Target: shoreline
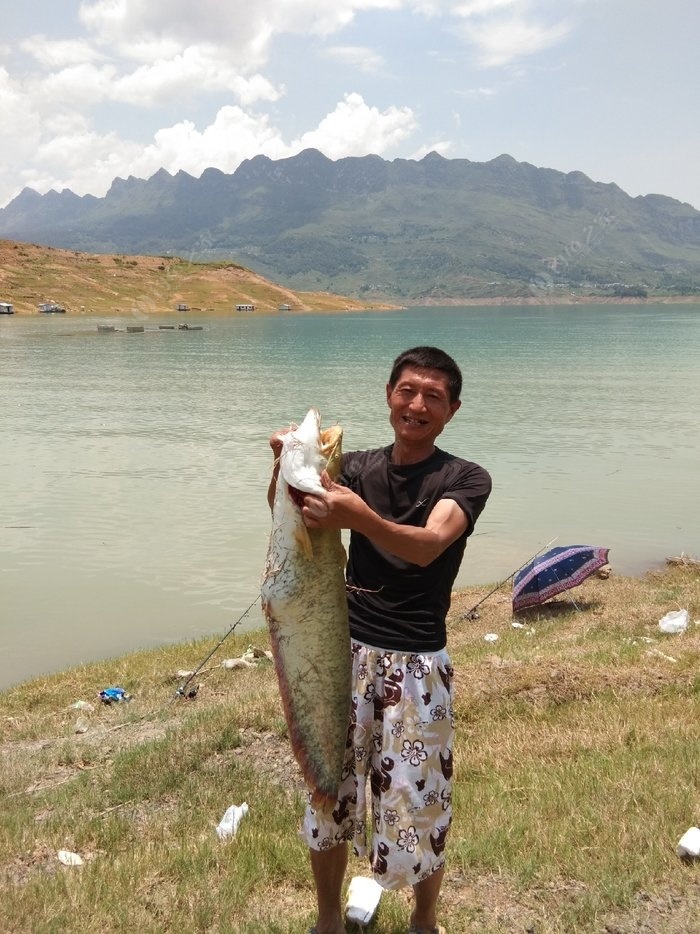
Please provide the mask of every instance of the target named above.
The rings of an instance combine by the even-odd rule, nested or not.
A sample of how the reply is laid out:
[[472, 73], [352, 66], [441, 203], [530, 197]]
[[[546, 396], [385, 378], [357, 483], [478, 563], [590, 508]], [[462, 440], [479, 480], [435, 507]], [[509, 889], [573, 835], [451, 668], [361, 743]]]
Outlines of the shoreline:
[[46, 318], [136, 318], [144, 321], [161, 317], [180, 319], [207, 317], [227, 318], [273, 316], [293, 316], [305, 314], [338, 314], [395, 311], [400, 312], [419, 307], [429, 308], [448, 307], [559, 307], [581, 305], [626, 305], [635, 306], [676, 305], [700, 305], [700, 295], [683, 295], [679, 296], [650, 296], [646, 298], [595, 296], [519, 297], [461, 298], [450, 298], [422, 300], [412, 300], [402, 305], [379, 301], [362, 305], [358, 299], [343, 307], [339, 303], [323, 308], [323, 300], [318, 302], [319, 307], [314, 307], [310, 304], [285, 310], [269, 307], [260, 307], [251, 312], [241, 312], [229, 309], [192, 307], [185, 311], [167, 308], [144, 311], [138, 308], [114, 308], [107, 310], [70, 309], [70, 301], [63, 312], [42, 313], [34, 309], [16, 308], [12, 315], [2, 314], [0, 319], [41, 317]]
[[[23, 691], [35, 684], [46, 684], [72, 678], [78, 673], [84, 674], [87, 670], [108, 667], [123, 671], [129, 658], [155, 658], [163, 654], [188, 654], [194, 645], [203, 645], [221, 638], [220, 634], [210, 633], [192, 638], [185, 638], [159, 644], [149, 648], [140, 647], [115, 655], [76, 662], [56, 671], [40, 672], [0, 688], [0, 702], [14, 691]], [[462, 619], [461, 615], [473, 607], [471, 602], [492, 600], [502, 604], [510, 591], [504, 585], [511, 583], [508, 579], [499, 585], [498, 581], [460, 586], [452, 591], [452, 600], [447, 619], [448, 625], [448, 650], [450, 641], [449, 627]], [[680, 556], [669, 556], [658, 559], [634, 574], [617, 573], [613, 565], [608, 576], [639, 586], [651, 576], [667, 573], [678, 567], [700, 569], [700, 559], [682, 551]], [[267, 641], [269, 634], [265, 624], [250, 629], [232, 630], [225, 636], [235, 641]], [[594, 572], [586, 580], [595, 580], [598, 575]], [[537, 610], [547, 606], [546, 603], [530, 609]], [[566, 592], [558, 596], [566, 598]]]

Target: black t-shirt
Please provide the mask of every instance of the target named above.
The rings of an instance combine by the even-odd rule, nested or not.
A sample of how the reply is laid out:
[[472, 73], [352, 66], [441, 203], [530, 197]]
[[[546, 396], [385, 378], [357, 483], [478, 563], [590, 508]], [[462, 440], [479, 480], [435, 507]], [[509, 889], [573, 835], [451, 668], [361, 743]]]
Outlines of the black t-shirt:
[[450, 605], [452, 587], [462, 559], [467, 540], [491, 492], [491, 477], [482, 467], [437, 449], [424, 461], [409, 465], [391, 464], [392, 445], [381, 449], [346, 453], [343, 457], [343, 467], [339, 481], [356, 493], [380, 516], [396, 523], [423, 527], [437, 502], [445, 498], [455, 500], [468, 517], [468, 529], [428, 566], [422, 567], [399, 558], [376, 546], [367, 537], [352, 531], [347, 569], [348, 599], [351, 636], [365, 643], [392, 651], [431, 652], [444, 648], [446, 643], [445, 619]]

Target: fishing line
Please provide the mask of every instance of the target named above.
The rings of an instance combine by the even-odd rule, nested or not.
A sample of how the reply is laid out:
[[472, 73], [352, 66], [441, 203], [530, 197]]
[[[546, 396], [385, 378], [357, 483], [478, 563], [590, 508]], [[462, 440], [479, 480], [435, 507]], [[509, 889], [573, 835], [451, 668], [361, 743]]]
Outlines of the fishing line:
[[547, 549], [557, 540], [558, 536], [554, 536], [556, 537], [539, 549], [526, 561], [503, 580], [491, 591], [468, 611], [459, 617], [460, 620], [477, 619], [479, 615], [474, 616], [472, 615], [480, 605], [496, 592], [506, 583], [514, 577], [518, 572], [524, 568], [538, 555]]
[[196, 690], [192, 693], [186, 695], [186, 689], [190, 683], [218, 650], [224, 642], [234, 631], [260, 598], [259, 594], [243, 612], [211, 651], [189, 675], [180, 687], [176, 691], [172, 699], [189, 696], [194, 697], [196, 694]]

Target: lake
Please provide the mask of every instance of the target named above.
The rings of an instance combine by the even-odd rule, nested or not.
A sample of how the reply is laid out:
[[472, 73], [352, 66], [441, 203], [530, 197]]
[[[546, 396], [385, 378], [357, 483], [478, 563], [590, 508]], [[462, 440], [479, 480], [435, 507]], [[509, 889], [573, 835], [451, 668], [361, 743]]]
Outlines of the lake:
[[[38, 674], [144, 647], [225, 632], [257, 597], [270, 523], [265, 497], [271, 466], [268, 434], [318, 406], [325, 424], [343, 424], [345, 449], [379, 446], [391, 440], [384, 389], [392, 358], [411, 345], [430, 343], [443, 347], [461, 363], [465, 384], [462, 407], [441, 437], [441, 446], [487, 467], [494, 478], [494, 492], [467, 549], [458, 584], [498, 582], [549, 542], [609, 546], [614, 571], [631, 575], [662, 564], [667, 555], [700, 552], [700, 498], [697, 493], [700, 446], [700, 304], [414, 308], [399, 312], [142, 319], [43, 316], [0, 318], [0, 688]], [[256, 628], [264, 624], [257, 604], [239, 628]], [[184, 320], [202, 331], [157, 330]], [[145, 333], [125, 333], [127, 324], [144, 324]], [[114, 325], [119, 331], [98, 334], [97, 325]]]

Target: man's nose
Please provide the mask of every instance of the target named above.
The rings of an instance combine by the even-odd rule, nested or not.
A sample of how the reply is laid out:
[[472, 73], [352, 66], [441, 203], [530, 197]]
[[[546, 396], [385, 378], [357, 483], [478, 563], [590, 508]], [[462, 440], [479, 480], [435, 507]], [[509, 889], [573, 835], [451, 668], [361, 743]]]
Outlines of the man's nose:
[[425, 400], [422, 393], [418, 392], [413, 395], [410, 404], [411, 409], [421, 410], [425, 408]]

